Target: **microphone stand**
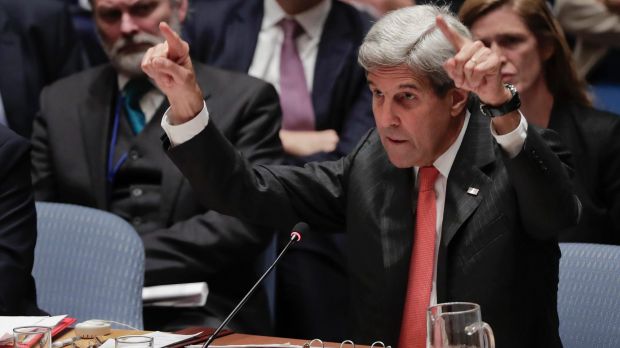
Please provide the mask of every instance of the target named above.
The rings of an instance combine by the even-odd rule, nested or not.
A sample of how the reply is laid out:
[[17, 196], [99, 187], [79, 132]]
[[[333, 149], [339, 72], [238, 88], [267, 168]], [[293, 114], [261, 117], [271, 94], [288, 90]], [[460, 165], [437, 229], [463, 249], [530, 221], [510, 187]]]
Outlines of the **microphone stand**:
[[296, 225], [294, 230], [291, 234], [291, 238], [284, 248], [279, 254], [275, 260], [266, 271], [258, 280], [249, 291], [232, 311], [224, 320], [221, 324], [213, 333], [203, 345], [202, 348], [207, 348], [222, 330], [236, 314], [247, 301], [263, 280], [273, 269], [279, 261], [283, 255], [293, 243], [301, 240], [301, 235], [297, 230], [304, 230], [303, 226], [299, 226], [302, 224], [306, 227], [308, 226], [304, 223], [300, 223]]

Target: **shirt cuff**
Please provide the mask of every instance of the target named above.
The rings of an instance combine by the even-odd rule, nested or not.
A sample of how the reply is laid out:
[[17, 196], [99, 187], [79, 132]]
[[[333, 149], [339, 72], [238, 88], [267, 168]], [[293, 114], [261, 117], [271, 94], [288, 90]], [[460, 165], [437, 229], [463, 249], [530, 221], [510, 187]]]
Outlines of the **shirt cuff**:
[[491, 132], [493, 136], [502, 149], [508, 154], [511, 159], [515, 157], [520, 153], [523, 148], [527, 135], [528, 124], [526, 120], [521, 111], [518, 111], [520, 115], [520, 122], [518, 126], [514, 130], [509, 133], [502, 135], [498, 135], [494, 129], [491, 122], [490, 124]]
[[209, 119], [209, 113], [205, 102], [203, 102], [203, 109], [192, 119], [184, 123], [177, 125], [171, 125], [168, 120], [168, 113], [170, 108], [167, 109], [162, 118], [161, 125], [169, 140], [170, 140], [171, 146], [179, 145], [191, 139], [202, 131], [208, 125]]

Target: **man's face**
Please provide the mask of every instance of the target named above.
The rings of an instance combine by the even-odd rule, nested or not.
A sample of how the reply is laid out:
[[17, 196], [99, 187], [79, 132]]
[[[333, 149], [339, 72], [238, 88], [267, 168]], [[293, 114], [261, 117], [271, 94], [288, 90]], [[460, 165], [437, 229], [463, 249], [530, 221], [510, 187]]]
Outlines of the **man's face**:
[[506, 5], [492, 11], [474, 22], [471, 28], [473, 36], [497, 53], [502, 62], [501, 71], [503, 82], [512, 83], [522, 95], [527, 95], [529, 91], [538, 91], [537, 87], [546, 86], [543, 71], [544, 61], [548, 59], [553, 50], [542, 48], [535, 36], [527, 27], [519, 15], [510, 6]]
[[149, 48], [165, 40], [160, 33], [158, 25], [162, 21], [168, 22], [173, 29], [178, 32], [180, 28], [180, 24], [185, 17], [187, 6], [187, 0], [178, 1], [178, 5], [173, 6], [173, 0], [93, 0], [93, 10], [96, 27], [104, 49], [113, 65], [121, 72], [130, 76], [143, 75], [140, 65], [143, 56]]
[[399, 168], [430, 165], [444, 152], [448, 149], [457, 137], [463, 122], [464, 108], [467, 93], [457, 89], [452, 89], [443, 97], [439, 97], [432, 88], [427, 78], [416, 76], [407, 66], [396, 66], [398, 67], [380, 68], [368, 72], [367, 78], [373, 97], [372, 105], [377, 129], [384, 147], [392, 164]]

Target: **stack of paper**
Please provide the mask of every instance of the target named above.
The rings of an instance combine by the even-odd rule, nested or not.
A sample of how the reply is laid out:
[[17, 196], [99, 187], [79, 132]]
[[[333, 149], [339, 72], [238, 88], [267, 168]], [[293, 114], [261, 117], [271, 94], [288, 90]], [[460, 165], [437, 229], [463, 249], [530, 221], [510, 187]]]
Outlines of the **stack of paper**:
[[143, 304], [147, 306], [188, 307], [201, 307], [205, 305], [208, 293], [207, 283], [203, 282], [197, 283], [174, 284], [144, 287], [142, 292]]

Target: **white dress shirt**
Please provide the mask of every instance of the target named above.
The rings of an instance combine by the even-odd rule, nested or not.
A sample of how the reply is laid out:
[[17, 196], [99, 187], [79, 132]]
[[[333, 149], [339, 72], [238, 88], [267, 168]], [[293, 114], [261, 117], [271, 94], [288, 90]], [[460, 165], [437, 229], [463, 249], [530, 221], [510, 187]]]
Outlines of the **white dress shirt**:
[[324, 25], [332, 5], [332, 0], [324, 0], [314, 7], [304, 12], [291, 17], [286, 14], [275, 0], [264, 0], [264, 13], [254, 55], [248, 73], [249, 75], [266, 81], [272, 84], [280, 92], [279, 82], [280, 74], [280, 55], [283, 38], [283, 31], [278, 22], [287, 17], [295, 19], [305, 31], [296, 38], [296, 45], [304, 70], [308, 91], [312, 92], [314, 73], [320, 39], [323, 31]]
[[8, 121], [6, 115], [5, 108], [4, 110], [4, 105], [1, 94], [0, 95], [0, 124], [4, 125], [8, 127]]
[[[153, 82], [153, 88], [151, 89], [141, 98], [139, 103], [142, 111], [145, 116], [145, 123], [147, 124], [154, 116], [159, 107], [164, 100], [165, 97], [163, 93], [158, 89]], [[122, 91], [125, 86], [130, 80], [127, 76], [119, 74], [118, 77], [118, 81], [119, 91]]]

